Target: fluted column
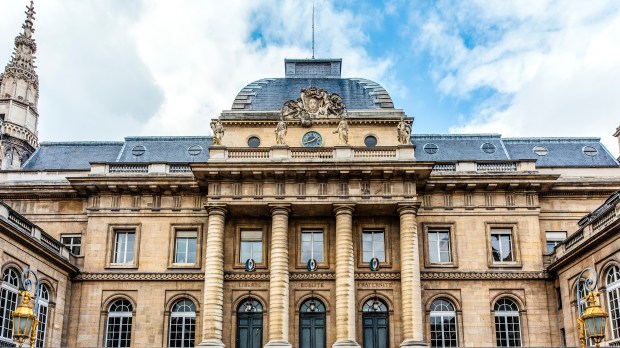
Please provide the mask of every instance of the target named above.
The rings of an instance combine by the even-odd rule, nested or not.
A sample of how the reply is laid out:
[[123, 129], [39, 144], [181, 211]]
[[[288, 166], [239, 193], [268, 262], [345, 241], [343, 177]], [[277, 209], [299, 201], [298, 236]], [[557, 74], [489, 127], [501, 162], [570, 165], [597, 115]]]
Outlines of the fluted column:
[[406, 204], [399, 207], [398, 212], [400, 216], [400, 242], [401, 264], [401, 282], [403, 341], [400, 347], [413, 346], [427, 346], [423, 340], [423, 331], [420, 272], [420, 263], [418, 245], [418, 238], [416, 216], [419, 204]]
[[288, 221], [290, 210], [289, 205], [275, 205], [271, 207], [272, 221], [270, 265], [269, 302], [269, 341], [266, 346], [273, 347], [291, 347], [289, 340], [289, 261], [288, 228]]
[[207, 208], [208, 212], [208, 217], [207, 242], [205, 262], [205, 276], [204, 295], [202, 317], [203, 321], [202, 330], [202, 340], [199, 346], [224, 347], [222, 340], [223, 323], [224, 281], [224, 231], [226, 210], [224, 206], [213, 206]]
[[334, 204], [334, 212], [336, 216], [336, 341], [332, 347], [360, 347], [355, 338], [356, 331], [355, 326], [356, 315], [355, 296], [354, 271], [353, 235], [352, 226], [352, 216], [354, 209], [354, 205], [338, 204]]

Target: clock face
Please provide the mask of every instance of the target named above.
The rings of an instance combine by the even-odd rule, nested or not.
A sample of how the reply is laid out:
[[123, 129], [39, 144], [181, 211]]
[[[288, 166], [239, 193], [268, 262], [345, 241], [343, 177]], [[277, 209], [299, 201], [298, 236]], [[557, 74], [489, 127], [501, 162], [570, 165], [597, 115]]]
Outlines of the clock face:
[[322, 137], [318, 132], [314, 131], [310, 131], [306, 133], [305, 133], [302, 138], [302, 146], [307, 147], [319, 147], [323, 145], [323, 141]]

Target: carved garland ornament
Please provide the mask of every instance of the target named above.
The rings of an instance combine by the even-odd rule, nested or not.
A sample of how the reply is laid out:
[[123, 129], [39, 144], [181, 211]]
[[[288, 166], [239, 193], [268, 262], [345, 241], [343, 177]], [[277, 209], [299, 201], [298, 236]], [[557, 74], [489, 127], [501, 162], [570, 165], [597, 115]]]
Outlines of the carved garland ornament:
[[302, 125], [308, 127], [312, 125], [312, 119], [319, 118], [327, 118], [331, 117], [338, 118], [343, 117], [346, 111], [346, 107], [341, 96], [335, 93], [329, 94], [323, 89], [318, 89], [315, 87], [301, 89], [300, 97], [296, 100], [290, 100], [284, 103], [281, 112], [283, 119], [299, 119]]

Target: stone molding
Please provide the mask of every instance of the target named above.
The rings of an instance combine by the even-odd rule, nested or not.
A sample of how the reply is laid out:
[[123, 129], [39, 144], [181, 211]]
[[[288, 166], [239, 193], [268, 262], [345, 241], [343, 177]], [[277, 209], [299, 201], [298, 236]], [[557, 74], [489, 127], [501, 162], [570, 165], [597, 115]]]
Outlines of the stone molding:
[[537, 280], [550, 279], [549, 273], [545, 271], [541, 271], [495, 272], [473, 271], [475, 272], [421, 272], [421, 279], [424, 280], [481, 280], [479, 279], [488, 280], [495, 280], [510, 279], [521, 280], [528, 279]]
[[[146, 273], [144, 272], [136, 273], [83, 272], [78, 274], [71, 279], [75, 281], [160, 281], [164, 280], [175, 281], [200, 281], [204, 280], [204, 273]], [[537, 280], [550, 279], [549, 273], [545, 271], [492, 272], [477, 271], [475, 272], [433, 272], [423, 271], [421, 274], [421, 280], [442, 280], [446, 279], [455, 280], [501, 280], [505, 279], [526, 280]], [[400, 280], [400, 272], [355, 272], [355, 280]], [[224, 277], [225, 281], [268, 281], [270, 278], [268, 273], [226, 273]], [[294, 281], [307, 280], [335, 280], [335, 273], [298, 272], [300, 273], [290, 273], [290, 280]]]

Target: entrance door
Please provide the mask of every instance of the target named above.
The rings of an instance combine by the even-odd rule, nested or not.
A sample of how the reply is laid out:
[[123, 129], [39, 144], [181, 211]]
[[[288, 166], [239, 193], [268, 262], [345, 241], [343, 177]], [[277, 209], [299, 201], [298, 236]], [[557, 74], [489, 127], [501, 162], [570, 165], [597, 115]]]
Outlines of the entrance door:
[[299, 326], [300, 338], [300, 348], [325, 348], [326, 342], [326, 323], [325, 306], [319, 300], [313, 299], [309, 299], [302, 304], [300, 310], [300, 322]]
[[375, 298], [368, 301], [364, 304], [362, 317], [363, 327], [363, 348], [389, 348], [389, 320], [387, 306], [381, 301]]
[[250, 298], [239, 306], [237, 314], [237, 329], [236, 348], [262, 348], [262, 324], [263, 307], [259, 302]]

